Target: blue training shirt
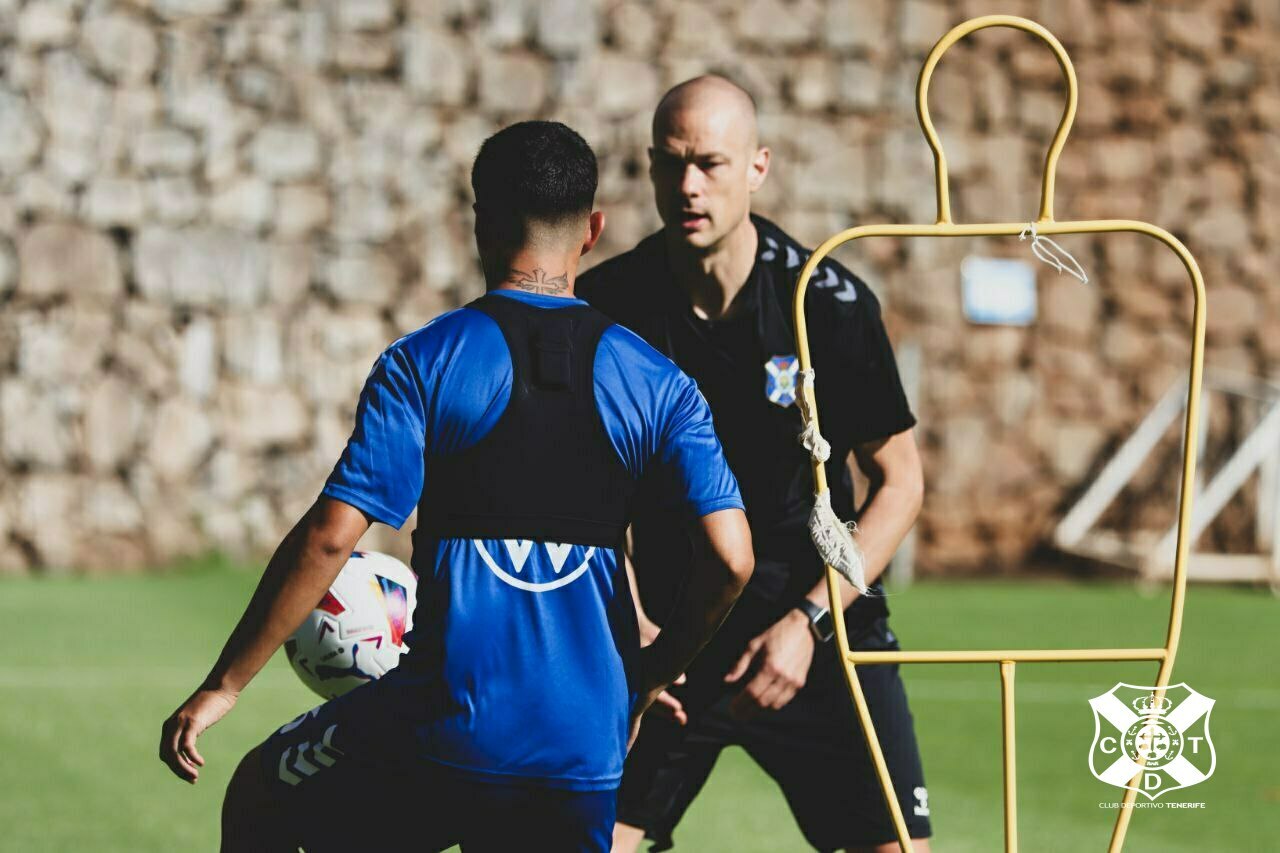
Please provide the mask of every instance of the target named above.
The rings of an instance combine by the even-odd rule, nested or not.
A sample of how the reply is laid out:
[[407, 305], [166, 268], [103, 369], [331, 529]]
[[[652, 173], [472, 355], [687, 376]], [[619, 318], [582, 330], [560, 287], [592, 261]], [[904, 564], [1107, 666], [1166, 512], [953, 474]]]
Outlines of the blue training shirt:
[[[415, 728], [421, 755], [485, 780], [532, 782], [576, 791], [616, 788], [621, 778], [630, 712], [636, 697], [628, 688], [622, 659], [632, 651], [609, 619], [610, 607], [630, 606], [630, 590], [614, 550], [562, 543], [491, 539], [428, 539], [417, 542], [412, 563], [420, 581], [414, 630], [406, 637], [413, 666], [434, 680], [439, 707], [410, 710], [423, 716]], [[463, 307], [443, 315], [390, 345], [374, 365], [359, 400], [352, 436], [322, 492], [398, 529], [430, 492], [430, 456], [457, 452], [478, 443], [501, 419], [511, 393], [512, 369], [508, 347], [497, 324], [483, 312]], [[600, 338], [594, 365], [594, 396], [608, 439], [634, 477], [653, 470], [672, 501], [694, 517], [743, 506], [736, 482], [725, 461], [709, 409], [693, 380], [635, 334], [614, 324]], [[548, 310], [586, 303], [577, 299], [498, 289], [500, 295]]]

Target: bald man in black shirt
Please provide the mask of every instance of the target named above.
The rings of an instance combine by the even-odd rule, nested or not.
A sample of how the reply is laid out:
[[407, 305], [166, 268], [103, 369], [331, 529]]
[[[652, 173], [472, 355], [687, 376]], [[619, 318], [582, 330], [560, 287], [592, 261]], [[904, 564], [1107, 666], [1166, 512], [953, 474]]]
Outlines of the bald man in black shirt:
[[[739, 744], [779, 783], [806, 839], [818, 850], [897, 851], [896, 836], [843, 681], [821, 559], [809, 541], [806, 524], [814, 496], [809, 456], [797, 440], [802, 426], [794, 395], [798, 371], [790, 306], [796, 279], [808, 252], [769, 220], [750, 214], [750, 198], [767, 177], [771, 151], [758, 143], [754, 102], [744, 90], [722, 77], [705, 76], [680, 84], [664, 96], [654, 116], [650, 172], [664, 229], [579, 278], [579, 295], [666, 354], [697, 381], [712, 410], [718, 435], [743, 492], [757, 557], [755, 576], [716, 639], [689, 669], [687, 683], [660, 697], [627, 761], [618, 801], [614, 853], [634, 852], [647, 834], [659, 851], [672, 846], [672, 830], [704, 783], [724, 745]], [[829, 258], [819, 265], [805, 299], [824, 433], [833, 446], [827, 472], [837, 515], [858, 518], [870, 590], [865, 596], [846, 583], [841, 590], [850, 643], [857, 649], [897, 649], [878, 577], [916, 518], [922, 499], [922, 477], [909, 410], [875, 296], [859, 278]], [[929, 803], [905, 691], [896, 666], [860, 667], [859, 673], [916, 851], [928, 851]], [[655, 636], [688, 571], [693, 551], [677, 510], [641, 495], [630, 538], [642, 634]], [[856, 514], [848, 458], [852, 457], [871, 483], [868, 498]]]

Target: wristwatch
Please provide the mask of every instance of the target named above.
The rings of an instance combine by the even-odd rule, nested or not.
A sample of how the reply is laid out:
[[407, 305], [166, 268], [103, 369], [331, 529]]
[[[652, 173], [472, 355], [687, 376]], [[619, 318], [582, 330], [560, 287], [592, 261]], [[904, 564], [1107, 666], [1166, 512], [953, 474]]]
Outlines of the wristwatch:
[[801, 598], [795, 608], [802, 611], [808, 617], [810, 630], [816, 642], [823, 643], [830, 641], [834, 634], [834, 621], [829, 609], [816, 605], [806, 598]]

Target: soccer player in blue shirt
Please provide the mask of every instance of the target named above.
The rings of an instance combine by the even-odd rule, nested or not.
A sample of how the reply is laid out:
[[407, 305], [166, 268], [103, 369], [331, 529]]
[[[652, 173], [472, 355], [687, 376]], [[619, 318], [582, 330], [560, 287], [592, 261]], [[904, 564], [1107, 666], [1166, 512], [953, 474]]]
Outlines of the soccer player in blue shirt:
[[[472, 169], [478, 246], [488, 294], [391, 344], [374, 365], [360, 398], [352, 437], [317, 501], [284, 539], [211, 673], [163, 726], [159, 757], [182, 779], [195, 783], [204, 764], [195, 739], [233, 707], [240, 692], [321, 598], [373, 521], [399, 527], [417, 507], [413, 565], [420, 582], [409, 652], [393, 672], [300, 716], [246, 755], [230, 783], [223, 809], [223, 850], [367, 849], [389, 843], [436, 851], [460, 842], [467, 851], [505, 851], [527, 846], [558, 851], [608, 851], [623, 760], [646, 708], [680, 674], [722, 621], [753, 570], [750, 535], [735, 479], [727, 466], [706, 404], [693, 381], [639, 338], [573, 297], [578, 260], [598, 241], [605, 217], [592, 209], [597, 180], [596, 158], [580, 136], [559, 123], [525, 121], [486, 140]], [[642, 650], [621, 550], [633, 497], [642, 484], [695, 519], [701, 547], [679, 603], [657, 640]]]

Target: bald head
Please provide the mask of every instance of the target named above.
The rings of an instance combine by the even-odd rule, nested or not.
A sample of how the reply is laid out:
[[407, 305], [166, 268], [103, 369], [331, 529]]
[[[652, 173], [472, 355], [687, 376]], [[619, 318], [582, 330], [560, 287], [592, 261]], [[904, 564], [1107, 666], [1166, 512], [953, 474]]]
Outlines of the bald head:
[[750, 195], [758, 190], [767, 175], [770, 153], [758, 144], [756, 109], [753, 99], [744, 89], [722, 76], [704, 75], [679, 84], [663, 96], [654, 114], [650, 176], [654, 186], [656, 206], [669, 234], [692, 250], [706, 253], [724, 245], [727, 237], [752, 227], [749, 221]]
[[717, 125], [717, 130], [724, 130], [726, 139], [736, 139], [745, 148], [755, 148], [758, 142], [756, 102], [745, 89], [724, 77], [708, 74], [685, 81], [670, 89], [659, 102], [653, 118], [653, 136], [656, 141], [673, 129], [692, 120]]

